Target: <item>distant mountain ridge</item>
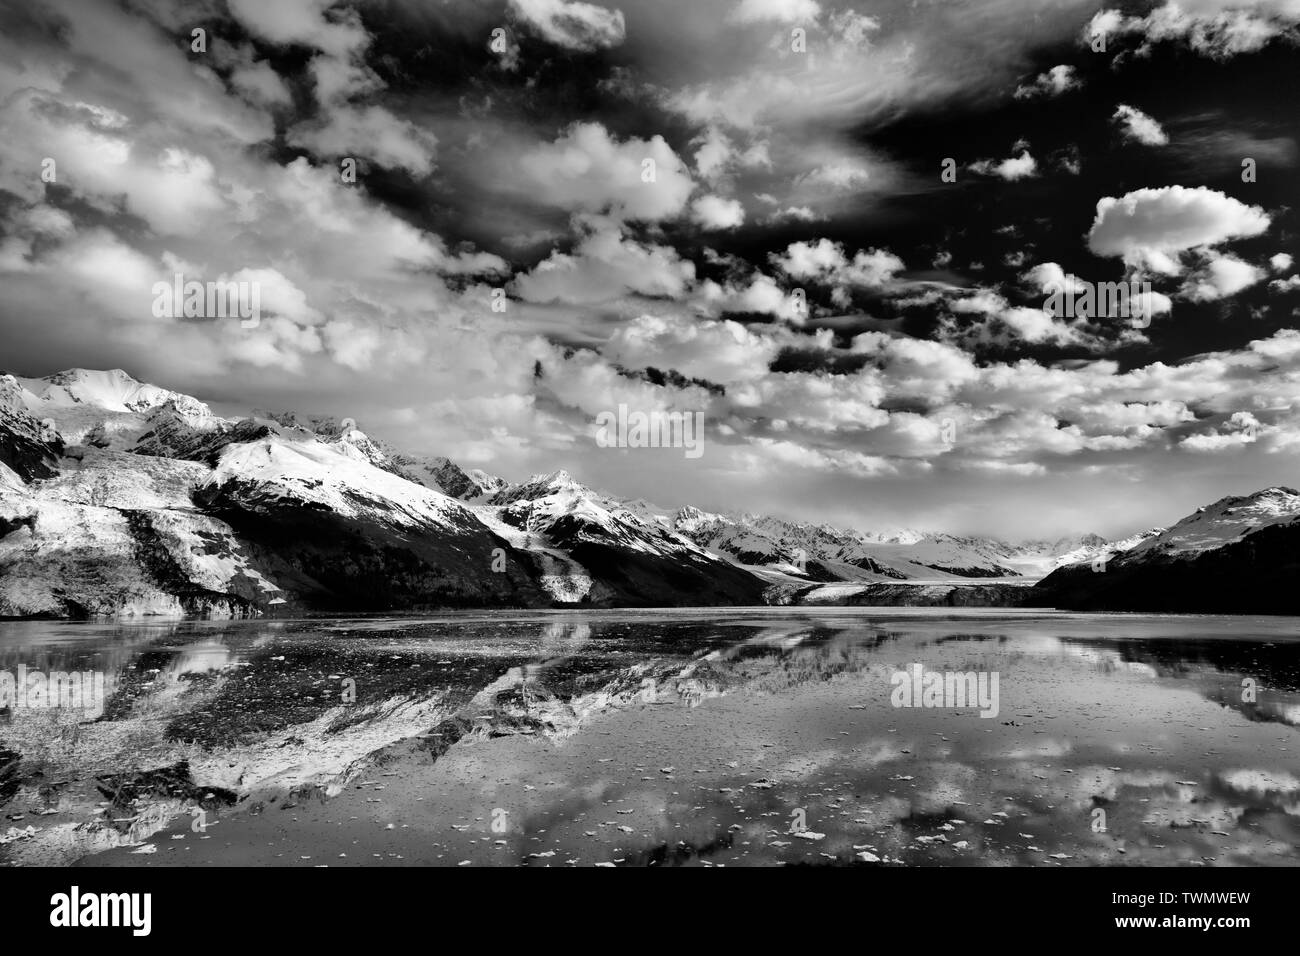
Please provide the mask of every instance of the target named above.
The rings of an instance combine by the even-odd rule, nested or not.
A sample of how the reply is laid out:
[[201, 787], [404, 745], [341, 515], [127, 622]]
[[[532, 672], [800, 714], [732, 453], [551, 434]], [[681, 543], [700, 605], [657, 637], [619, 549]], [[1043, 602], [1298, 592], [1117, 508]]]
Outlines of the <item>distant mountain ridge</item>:
[[1089, 599], [1098, 582], [1078, 575], [1097, 564], [1123, 571], [1189, 554], [1215, 554], [1267, 528], [1287, 529], [1300, 509], [1300, 495], [1280, 488], [1218, 502], [1175, 524], [1111, 542], [1094, 535], [1022, 543], [909, 530], [864, 532], [761, 515], [721, 515], [690, 506], [671, 509], [600, 494], [562, 470], [514, 483], [438, 456], [411, 456], [365, 434], [351, 421], [255, 410], [248, 418], [223, 418], [194, 397], [139, 382], [123, 371], [72, 369], [39, 379], [0, 376], [0, 616], [241, 615], [286, 611], [412, 611], [440, 607], [630, 606], [783, 603], [1017, 603], [1032, 599], [1107, 604], [1105, 593]]

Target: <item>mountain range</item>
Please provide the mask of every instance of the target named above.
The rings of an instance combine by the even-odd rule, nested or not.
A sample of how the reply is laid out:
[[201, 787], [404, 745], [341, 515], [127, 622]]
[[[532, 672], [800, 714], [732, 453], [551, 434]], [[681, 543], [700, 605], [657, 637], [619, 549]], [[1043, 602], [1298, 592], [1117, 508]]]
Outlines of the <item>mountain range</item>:
[[242, 418], [222, 418], [194, 397], [137, 381], [124, 371], [74, 369], [37, 379], [0, 375], [0, 617], [231, 616], [333, 612], [412, 612], [451, 607], [619, 607], [781, 604], [977, 604], [1137, 610], [1294, 611], [1300, 494], [1282, 487], [1217, 502], [1174, 524], [1110, 542], [1096, 535], [1021, 542], [906, 530], [866, 532], [759, 515], [710, 513], [691, 506], [668, 509], [600, 494], [562, 470], [516, 483], [436, 456], [409, 455], [363, 433], [352, 422], [257, 410]]

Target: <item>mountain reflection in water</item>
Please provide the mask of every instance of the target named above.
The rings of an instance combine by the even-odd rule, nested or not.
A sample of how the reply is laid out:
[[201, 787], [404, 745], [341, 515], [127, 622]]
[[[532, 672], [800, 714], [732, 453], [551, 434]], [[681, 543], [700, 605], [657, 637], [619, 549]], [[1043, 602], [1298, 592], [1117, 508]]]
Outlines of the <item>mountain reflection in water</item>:
[[[432, 618], [137, 624], [0, 623], [0, 671], [104, 671], [113, 690], [102, 721], [12, 709], [0, 722], [0, 751], [10, 752], [4, 812], [37, 831], [0, 845], [0, 856], [21, 864], [79, 857], [87, 864], [735, 865], [739, 864], [1000, 865], [1291, 865], [1300, 857], [1300, 647], [1294, 619], [1084, 615], [996, 610], [758, 608], [754, 609], [463, 614]], [[111, 809], [138, 814], [167, 799], [157, 829], [77, 844], [78, 823], [106, 829], [102, 771], [153, 771], [183, 761], [197, 788], [222, 787], [239, 796], [232, 805], [209, 807], [221, 838], [191, 827], [195, 799], [138, 778]], [[915, 664], [937, 673], [998, 675], [998, 716], [981, 719], [974, 707], [893, 707], [893, 676]], [[37, 757], [64, 778], [57, 788], [28, 772]]]

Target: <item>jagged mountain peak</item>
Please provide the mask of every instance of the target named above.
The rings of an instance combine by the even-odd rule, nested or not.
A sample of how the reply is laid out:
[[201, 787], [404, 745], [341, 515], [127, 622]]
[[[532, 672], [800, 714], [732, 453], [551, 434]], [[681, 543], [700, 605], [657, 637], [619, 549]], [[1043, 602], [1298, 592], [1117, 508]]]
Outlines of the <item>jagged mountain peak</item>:
[[549, 473], [534, 475], [525, 483], [557, 488], [584, 488], [585, 486], [580, 485], [566, 469], [560, 469]]
[[596, 499], [601, 497], [586, 486], [577, 481], [567, 470], [560, 469], [549, 473], [535, 474], [519, 485], [506, 487], [493, 496], [489, 503], [503, 505], [522, 500], [531, 500], [558, 495]]
[[435, 456], [427, 458], [413, 458], [398, 454], [391, 454], [392, 463], [404, 474], [422, 484], [464, 501], [477, 501], [495, 494], [507, 488], [508, 484], [505, 480], [477, 469], [464, 469], [445, 456]]
[[258, 408], [252, 408], [251, 417], [272, 422], [284, 428], [311, 430], [308, 425], [304, 424], [295, 412], [284, 410], [273, 410]]
[[679, 508], [671, 517], [671, 522], [678, 530], [687, 531], [693, 531], [704, 526], [717, 526], [732, 525], [739, 523], [734, 519], [725, 515], [706, 511], [694, 506], [689, 505]]
[[189, 414], [211, 416], [209, 407], [194, 397], [140, 381], [121, 369], [100, 370], [72, 368], [37, 379], [20, 380], [33, 396], [52, 409], [83, 406], [110, 412], [144, 412], [170, 402]]

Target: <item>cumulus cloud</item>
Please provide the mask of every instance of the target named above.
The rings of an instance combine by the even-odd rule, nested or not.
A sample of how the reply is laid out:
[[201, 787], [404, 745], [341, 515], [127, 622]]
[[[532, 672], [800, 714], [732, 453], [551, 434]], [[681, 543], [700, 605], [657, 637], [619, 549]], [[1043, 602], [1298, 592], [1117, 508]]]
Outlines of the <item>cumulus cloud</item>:
[[797, 322], [805, 317], [802, 310], [796, 306], [792, 296], [780, 287], [772, 277], [761, 273], [756, 273], [746, 281], [731, 281], [721, 284], [709, 279], [703, 282], [696, 291], [696, 301], [701, 308], [712, 313], [729, 312], [765, 314]]
[[[1116, 287], [1124, 284], [1130, 317], [1150, 318], [1171, 313], [1173, 304], [1169, 296], [1148, 287], [1106, 280], [1107, 290], [1101, 291], [1100, 283], [1093, 285], [1077, 275], [1066, 272], [1057, 262], [1047, 262], [1034, 266], [1020, 276], [1020, 280], [1046, 296], [1068, 296], [1075, 304], [1088, 302], [1086, 296], [1091, 293], [1093, 304], [1089, 308], [1094, 313], [1102, 307], [1097, 298], [1101, 295], [1110, 296]], [[1105, 343], [1097, 338], [1087, 343], [1096, 348], [1105, 348]], [[1113, 344], [1121, 344], [1126, 340], [1122, 338]]]
[[1018, 86], [1013, 95], [1018, 99], [1027, 99], [1058, 96], [1070, 90], [1081, 88], [1083, 84], [1073, 66], [1063, 64], [1052, 67], [1049, 71], [1038, 75], [1032, 82]]
[[260, 305], [263, 312], [284, 318], [298, 325], [315, 325], [322, 321], [323, 315], [309, 303], [307, 295], [288, 278], [274, 268], [247, 269], [242, 269], [230, 276], [220, 276], [218, 280], [255, 284], [259, 291]]
[[742, 225], [745, 219], [745, 209], [739, 201], [709, 194], [697, 198], [691, 205], [692, 219], [705, 229], [716, 230], [735, 229]]
[[328, 112], [325, 122], [300, 125], [288, 131], [286, 139], [290, 144], [304, 147], [320, 155], [336, 158], [350, 157], [373, 162], [381, 166], [404, 169], [416, 176], [426, 176], [433, 171], [438, 139], [431, 132], [421, 129], [411, 121], [400, 119], [383, 107], [372, 105], [364, 107], [339, 107]]
[[1130, 105], [1120, 104], [1111, 118], [1116, 123], [1125, 139], [1149, 146], [1162, 146], [1168, 143], [1168, 137], [1158, 122], [1148, 115]]
[[1096, 215], [1088, 235], [1088, 246], [1096, 255], [1122, 258], [1126, 261], [1155, 267], [1160, 271], [1178, 273], [1177, 257], [1181, 252], [1202, 246], [1215, 246], [1233, 239], [1260, 235], [1268, 229], [1271, 217], [1259, 207], [1247, 205], [1221, 192], [1205, 187], [1169, 186], [1135, 190], [1120, 198], [1106, 197], [1098, 201]]
[[510, 9], [549, 42], [567, 49], [579, 51], [591, 51], [613, 47], [623, 44], [626, 34], [624, 15], [621, 11], [575, 0], [510, 0]]
[[715, 382], [736, 383], [764, 378], [767, 374], [767, 367], [783, 347], [793, 341], [794, 336], [743, 325], [733, 321], [698, 319], [679, 314], [654, 315], [642, 314], [618, 328], [605, 347], [605, 353], [611, 360], [635, 367], [650, 366], [678, 371], [687, 376]]
[[1180, 440], [1179, 446], [1194, 452], [1215, 453], [1238, 450], [1243, 445], [1252, 444], [1258, 440], [1260, 424], [1259, 420], [1249, 412], [1242, 411], [1233, 413], [1212, 430], [1186, 436]]
[[949, 313], [940, 324], [936, 334], [944, 341], [967, 347], [1008, 347], [1016, 343], [1062, 347], [1081, 346], [1094, 350], [1106, 349], [1111, 343], [1091, 333], [1085, 320], [1065, 320], [1041, 307], [1012, 306], [1003, 296], [986, 288], [955, 299], [947, 303]]
[[228, 0], [231, 13], [253, 34], [269, 42], [282, 45], [297, 44], [321, 50], [336, 56], [345, 57], [368, 45], [369, 39], [356, 10], [336, 7], [336, 0], [284, 0], [270, 4], [255, 0]]
[[700, 145], [695, 154], [696, 169], [699, 175], [706, 179], [712, 179], [722, 172], [734, 155], [734, 149], [728, 137], [717, 125], [711, 125], [697, 141]]
[[517, 157], [515, 168], [529, 194], [565, 210], [593, 213], [610, 212], [628, 219], [652, 222], [674, 217], [682, 212], [695, 185], [684, 163], [660, 135], [647, 140], [632, 138], [620, 143], [599, 123], [576, 123], [554, 142], [537, 145]]
[[232, 73], [231, 80], [233, 87], [246, 97], [259, 104], [275, 107], [286, 107], [292, 104], [292, 96], [282, 77], [264, 60], [236, 68]]
[[1002, 311], [998, 317], [1007, 327], [1014, 336], [1031, 343], [1075, 344], [1081, 341], [1081, 333], [1076, 329], [1038, 308], [1014, 307]]
[[1231, 255], [1210, 252], [1197, 270], [1189, 276], [1182, 289], [1182, 294], [1191, 301], [1211, 301], [1231, 296], [1261, 281], [1265, 276], [1266, 271]]
[[1075, 275], [1067, 274], [1059, 264], [1054, 262], [1044, 262], [1031, 268], [1021, 275], [1021, 281], [1028, 283], [1044, 293], [1057, 289], [1070, 292], [1082, 292], [1086, 284]]
[[527, 273], [517, 276], [514, 282], [514, 291], [526, 301], [588, 304], [611, 300], [627, 294], [677, 298], [685, 293], [695, 276], [694, 264], [681, 259], [672, 247], [640, 243], [627, 238], [618, 224], [608, 220], [595, 220], [584, 224], [589, 231], [570, 253], [553, 253]]
[[727, 17], [737, 23], [775, 22], [788, 23], [804, 22], [809, 24], [820, 16], [821, 6], [814, 0], [740, 0]]
[[877, 287], [889, 282], [896, 274], [904, 269], [904, 263], [900, 258], [886, 250], [872, 249], [858, 251], [850, 260], [841, 244], [824, 238], [814, 243], [798, 242], [790, 244], [783, 253], [773, 253], [770, 258], [773, 264], [795, 279], [823, 282], [831, 285]]
[[983, 159], [969, 164], [968, 169], [981, 175], [995, 176], [1008, 181], [1014, 181], [1036, 176], [1038, 168], [1037, 162], [1027, 150], [1022, 150], [1019, 155], [1001, 160]]
[[[251, 33], [269, 42], [282, 45], [300, 45], [322, 51], [311, 59], [308, 66], [319, 107], [318, 115], [287, 130], [286, 142], [330, 158], [349, 157], [425, 177], [432, 172], [438, 139], [431, 132], [377, 104], [363, 104], [358, 101], [383, 90], [387, 84], [362, 59], [372, 40], [356, 10], [337, 7], [334, 0], [288, 0], [284, 3], [264, 4], [247, 0], [231, 0], [231, 12]], [[246, 53], [237, 53], [245, 62], [232, 73], [231, 84], [259, 104], [282, 107], [290, 105], [292, 99], [283, 81], [265, 61], [254, 64]]]
[[[13, 153], [0, 162], [0, 185], [21, 196], [36, 199], [40, 181], [26, 170], [39, 169], [45, 155], [54, 160], [59, 181], [76, 183], [79, 194], [107, 212], [121, 203], [160, 234], [185, 235], [202, 230], [204, 218], [226, 208], [229, 186], [220, 180], [213, 162], [206, 156], [175, 145], [153, 148], [148, 142], [134, 142], [121, 130], [112, 114], [82, 106], [66, 111], [58, 109], [58, 99], [42, 94], [30, 93], [13, 97], [2, 109], [11, 133], [17, 136], [17, 145], [18, 163]], [[24, 161], [31, 163], [25, 170], [20, 167]]]
[[1085, 39], [1092, 43], [1096, 38], [1136, 38], [1139, 42], [1136, 52], [1140, 55], [1147, 55], [1154, 45], [1167, 42], [1182, 43], [1199, 54], [1218, 59], [1227, 59], [1241, 54], [1257, 52], [1278, 38], [1295, 39], [1295, 26], [1300, 22], [1300, 8], [1291, 0], [1180, 0], [1164, 3], [1144, 15], [1125, 16], [1120, 10], [1108, 9], [1096, 13], [1084, 31]]

